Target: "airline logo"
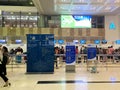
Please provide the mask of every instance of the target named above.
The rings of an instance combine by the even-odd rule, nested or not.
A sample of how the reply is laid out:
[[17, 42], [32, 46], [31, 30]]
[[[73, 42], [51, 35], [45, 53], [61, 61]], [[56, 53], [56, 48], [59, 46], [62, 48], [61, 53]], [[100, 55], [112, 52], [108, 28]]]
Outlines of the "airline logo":
[[111, 30], [115, 30], [116, 28], [115, 23], [113, 22], [111, 22], [109, 26], [110, 31]]

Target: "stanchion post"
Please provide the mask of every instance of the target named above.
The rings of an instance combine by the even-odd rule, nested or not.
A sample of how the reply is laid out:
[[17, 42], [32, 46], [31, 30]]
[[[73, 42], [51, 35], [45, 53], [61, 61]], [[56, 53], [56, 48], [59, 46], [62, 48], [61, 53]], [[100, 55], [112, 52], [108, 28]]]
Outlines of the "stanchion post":
[[11, 65], [12, 71], [13, 73], [13, 56], [11, 56], [12, 61]]

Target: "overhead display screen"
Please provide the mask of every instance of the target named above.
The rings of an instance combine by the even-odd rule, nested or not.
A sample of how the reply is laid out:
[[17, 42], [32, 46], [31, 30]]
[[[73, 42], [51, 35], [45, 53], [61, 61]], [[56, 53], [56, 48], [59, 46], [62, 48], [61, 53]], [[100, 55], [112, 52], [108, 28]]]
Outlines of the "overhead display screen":
[[94, 44], [100, 44], [100, 40], [94, 40]]
[[64, 44], [64, 40], [60, 39], [58, 40], [58, 44]]
[[107, 40], [102, 40], [101, 43], [103, 44], [107, 44]]
[[6, 42], [6, 40], [2, 39], [0, 39], [0, 43], [3, 44], [7, 43]]
[[120, 40], [116, 40], [115, 42], [116, 44], [120, 44]]
[[17, 44], [21, 44], [22, 42], [22, 40], [15, 40], [16, 45]]
[[91, 18], [92, 20], [91, 16], [87, 16], [73, 15], [61, 15], [61, 28], [91, 28], [92, 27], [91, 22]]
[[80, 40], [80, 44], [86, 44], [86, 40], [82, 39], [84, 40]]

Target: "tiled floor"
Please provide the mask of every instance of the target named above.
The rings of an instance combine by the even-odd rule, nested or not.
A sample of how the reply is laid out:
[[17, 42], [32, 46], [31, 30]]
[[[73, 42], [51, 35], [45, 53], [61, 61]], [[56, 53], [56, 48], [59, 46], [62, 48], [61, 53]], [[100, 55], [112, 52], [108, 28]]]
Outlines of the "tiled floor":
[[[105, 64], [100, 64], [98, 67], [98, 69], [99, 73], [91, 73], [86, 70], [86, 65], [82, 64], [83, 65], [79, 64], [80, 65], [76, 65], [76, 72], [74, 73], [66, 73], [65, 70], [65, 66], [60, 67], [59, 69], [55, 69], [55, 70], [54, 74], [26, 74], [25, 75], [26, 71], [25, 65], [20, 65], [16, 67], [18, 68], [13, 68], [13, 70], [10, 68], [8, 68], [8, 76], [12, 85], [9, 87], [2, 87], [2, 86], [4, 83], [0, 77], [0, 90], [120, 90], [120, 64], [110, 64], [106, 66], [108, 66], [107, 69]], [[70, 83], [57, 83], [41, 84], [37, 84], [38, 81], [70, 81], [68, 80], [73, 81], [82, 81], [82, 82], [74, 83], [76, 82]], [[114, 83], [117, 81], [118, 81], [118, 83]], [[83, 81], [85, 83], [82, 83]]]

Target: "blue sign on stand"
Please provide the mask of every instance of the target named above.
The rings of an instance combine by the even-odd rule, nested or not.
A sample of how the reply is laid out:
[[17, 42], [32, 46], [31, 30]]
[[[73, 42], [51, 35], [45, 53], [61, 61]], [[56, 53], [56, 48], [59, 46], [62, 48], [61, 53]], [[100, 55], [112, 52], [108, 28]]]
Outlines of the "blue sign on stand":
[[75, 60], [76, 55], [75, 50], [75, 46], [73, 45], [68, 45], [70, 46], [66, 46], [66, 72], [75, 72], [75, 62], [76, 58]]
[[93, 45], [89, 45], [87, 51], [87, 56], [88, 60], [96, 60], [96, 52], [97, 54], [96, 46]]
[[66, 63], [67, 65], [71, 65], [75, 64], [75, 56], [76, 58], [75, 53], [75, 46], [66, 46]]
[[27, 37], [27, 59], [28, 57], [27, 66], [27, 73], [53, 73], [54, 71], [54, 35], [52, 34], [28, 34]]

